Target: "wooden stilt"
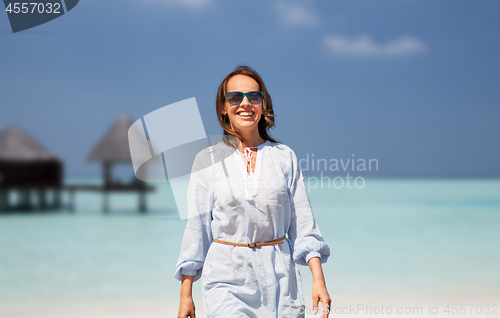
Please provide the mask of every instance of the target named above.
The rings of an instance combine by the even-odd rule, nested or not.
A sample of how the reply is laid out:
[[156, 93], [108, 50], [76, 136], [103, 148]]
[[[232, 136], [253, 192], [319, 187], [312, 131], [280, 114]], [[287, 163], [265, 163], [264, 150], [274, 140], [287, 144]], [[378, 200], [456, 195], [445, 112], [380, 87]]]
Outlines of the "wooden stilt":
[[146, 213], [147, 209], [146, 202], [146, 195], [145, 191], [140, 191], [139, 194], [139, 211], [142, 213]]
[[59, 189], [55, 189], [53, 192], [53, 196], [52, 205], [54, 210], [59, 210], [61, 207], [61, 190]]
[[74, 190], [72, 189], [70, 190], [69, 191], [69, 210], [70, 212], [74, 212], [75, 210], [75, 199]]
[[31, 200], [31, 193], [29, 189], [21, 189], [23, 190], [19, 190], [19, 208], [23, 210], [29, 210], [33, 208], [33, 206]]
[[1, 189], [0, 192], [0, 211], [7, 211], [9, 208], [8, 192], [9, 191], [5, 189]]
[[105, 190], [103, 194], [103, 212], [106, 214], [110, 213], [109, 212], [109, 198], [108, 191]]
[[48, 206], [47, 201], [47, 191], [44, 189], [37, 189], [36, 194], [37, 192], [38, 200], [38, 207], [43, 210], [47, 209]]

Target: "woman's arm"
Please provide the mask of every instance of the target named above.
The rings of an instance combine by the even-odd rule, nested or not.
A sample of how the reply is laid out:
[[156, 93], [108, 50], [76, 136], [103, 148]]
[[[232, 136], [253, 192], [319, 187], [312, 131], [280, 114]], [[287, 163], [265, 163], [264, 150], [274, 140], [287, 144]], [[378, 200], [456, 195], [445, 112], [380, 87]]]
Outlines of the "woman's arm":
[[174, 275], [175, 279], [181, 281], [180, 302], [178, 317], [183, 318], [195, 318], [195, 308], [192, 295], [193, 282], [199, 279], [202, 275], [202, 271], [209, 248], [212, 242], [212, 235], [211, 228], [213, 199], [212, 186], [213, 182], [210, 177], [211, 173], [209, 170], [211, 159], [209, 150], [208, 148], [197, 154], [189, 180], [187, 195], [187, 207], [188, 217], [182, 241], [181, 248]]
[[182, 279], [180, 295], [180, 304], [179, 309], [178, 318], [195, 318], [195, 308], [194, 303], [192, 297], [192, 287], [195, 277], [190, 275], [182, 275]]
[[311, 271], [313, 279], [312, 298], [313, 296], [313, 313], [316, 314], [319, 309], [318, 307], [320, 302], [322, 303], [324, 311], [321, 318], [326, 318], [329, 316], [329, 312], [331, 303], [331, 299], [329, 295], [327, 290], [320, 259], [319, 257], [313, 257], [308, 261], [308, 265]]

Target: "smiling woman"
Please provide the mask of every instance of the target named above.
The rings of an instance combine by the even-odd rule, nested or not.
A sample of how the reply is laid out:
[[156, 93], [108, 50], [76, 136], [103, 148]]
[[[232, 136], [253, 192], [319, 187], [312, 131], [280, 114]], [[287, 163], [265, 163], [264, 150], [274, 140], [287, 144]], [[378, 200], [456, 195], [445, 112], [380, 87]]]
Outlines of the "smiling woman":
[[[267, 140], [276, 142], [267, 132], [270, 128], [274, 127], [274, 113], [272, 104], [272, 100], [262, 79], [256, 72], [247, 67], [238, 67], [223, 80], [218, 89], [216, 101], [216, 109], [219, 122], [223, 129], [225, 135], [229, 135], [234, 136], [241, 140], [246, 138], [240, 134], [244, 133], [247, 138], [258, 137], [261, 139], [253, 142], [259, 144], [259, 141]], [[255, 98], [252, 93], [259, 92], [260, 100]], [[242, 116], [244, 111], [249, 113], [243, 114], [248, 117]], [[244, 92], [251, 95], [244, 96]], [[251, 128], [249, 129], [240, 129], [242, 128]]]
[[[327, 261], [330, 252], [315, 222], [302, 174], [294, 151], [271, 138], [267, 132], [274, 124], [274, 115], [270, 96], [260, 76], [249, 67], [239, 67], [224, 79], [218, 90], [216, 103], [217, 114], [225, 136], [224, 141], [200, 152], [196, 157], [188, 188], [188, 219], [174, 276], [181, 281], [180, 304], [178, 318], [195, 317], [195, 309], [192, 297], [192, 283], [201, 277], [205, 309], [209, 317], [304, 317], [305, 305], [300, 274], [297, 265], [308, 265], [313, 275], [313, 305], [317, 308], [320, 301], [326, 311], [331, 302], [327, 291], [321, 264]], [[321, 318], [325, 318], [329, 315], [325, 311]]]

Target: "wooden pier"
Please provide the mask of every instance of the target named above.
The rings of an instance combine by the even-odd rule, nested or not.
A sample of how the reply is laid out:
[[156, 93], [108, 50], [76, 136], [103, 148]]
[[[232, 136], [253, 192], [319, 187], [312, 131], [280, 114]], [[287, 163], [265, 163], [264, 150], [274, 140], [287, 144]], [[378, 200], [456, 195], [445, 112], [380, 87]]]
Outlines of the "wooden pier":
[[[75, 196], [77, 192], [94, 192], [102, 194], [102, 209], [105, 214], [110, 212], [110, 195], [116, 193], [123, 193], [138, 194], [138, 211], [144, 214], [147, 210], [146, 194], [156, 189], [134, 177], [128, 141], [128, 130], [133, 122], [125, 115], [121, 115], [115, 123], [98, 143], [86, 159], [91, 162], [102, 162], [102, 185], [86, 184], [63, 185], [63, 162], [51, 154], [25, 133], [15, 126], [11, 126], [0, 133], [0, 212], [8, 211], [58, 210], [67, 207], [71, 211], [75, 211]], [[121, 164], [129, 165], [131, 175], [130, 182], [126, 183], [113, 179], [113, 168]], [[17, 204], [12, 204], [9, 199], [11, 192], [15, 192], [17, 196]], [[65, 191], [69, 195], [67, 204], [62, 203], [62, 195]]]
[[[62, 201], [61, 197], [62, 189], [61, 187], [55, 187], [45, 186], [41, 187], [33, 186], [28, 187], [26, 186], [12, 186], [8, 187], [0, 187], [0, 213], [12, 211], [29, 211], [38, 210], [42, 211], [47, 210], [59, 210], [62, 206]], [[10, 192], [16, 192], [18, 197], [17, 204], [12, 204], [9, 199]]]
[[95, 192], [103, 194], [102, 203], [102, 210], [105, 214], [110, 212], [109, 196], [114, 193], [137, 193], [138, 197], [138, 204], [137, 208], [139, 212], [146, 213], [147, 210], [146, 193], [154, 191], [155, 187], [144, 185], [140, 186], [123, 184], [125, 185], [119, 185], [115, 184], [110, 186], [88, 185], [73, 185], [65, 186], [65, 190], [68, 190], [69, 197], [68, 210], [72, 212], [75, 210], [75, 192], [81, 191], [84, 192]]
[[[0, 187], [0, 213], [13, 212], [48, 211], [67, 210], [73, 213], [76, 209], [75, 196], [77, 192], [92, 192], [102, 194], [102, 211], [107, 214], [112, 210], [109, 201], [109, 195], [123, 193], [132, 194], [137, 194], [138, 198], [137, 210], [141, 213], [146, 213], [148, 209], [146, 197], [147, 193], [154, 191], [154, 187], [146, 185], [120, 185], [108, 186], [79, 184], [81, 185], [70, 185], [59, 187]], [[10, 193], [16, 192], [18, 198], [15, 204], [9, 200]], [[67, 195], [67, 201], [63, 202], [63, 195], [66, 191]]]

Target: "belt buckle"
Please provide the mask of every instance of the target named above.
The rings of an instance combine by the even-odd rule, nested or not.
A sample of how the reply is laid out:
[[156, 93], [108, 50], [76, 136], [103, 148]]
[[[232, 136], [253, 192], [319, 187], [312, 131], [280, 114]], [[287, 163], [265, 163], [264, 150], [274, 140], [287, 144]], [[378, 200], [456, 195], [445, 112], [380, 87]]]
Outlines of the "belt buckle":
[[250, 243], [249, 242], [248, 247], [252, 248], [255, 248], [256, 247], [256, 243]]

